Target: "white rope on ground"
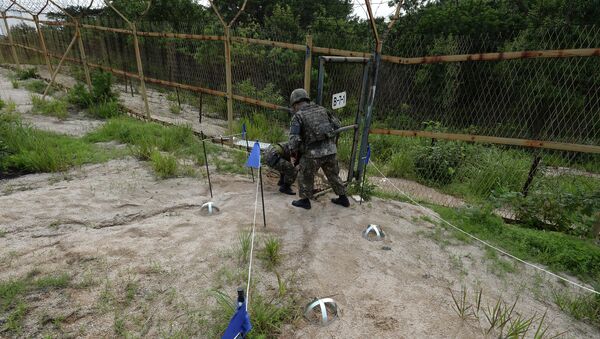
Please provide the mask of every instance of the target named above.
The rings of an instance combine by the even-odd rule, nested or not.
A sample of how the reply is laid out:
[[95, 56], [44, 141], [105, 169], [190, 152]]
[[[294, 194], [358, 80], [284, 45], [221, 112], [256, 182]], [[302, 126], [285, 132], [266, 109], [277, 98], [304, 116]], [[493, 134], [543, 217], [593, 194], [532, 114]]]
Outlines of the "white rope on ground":
[[246, 293], [246, 312], [248, 309], [250, 294], [250, 287], [252, 268], [253, 254], [253, 250], [255, 234], [256, 218], [257, 214], [258, 200], [259, 186], [260, 180], [257, 180], [257, 184], [255, 197], [254, 212], [253, 223], [252, 228], [251, 239], [251, 243], [249, 263], [248, 277]]
[[[465, 231], [442, 218], [434, 214], [433, 217], [446, 224], [456, 230], [485, 245], [486, 246], [499, 252], [517, 261], [541, 271], [561, 280], [570, 284], [588, 291], [595, 294], [600, 295], [600, 292], [563, 277], [547, 270], [534, 264], [530, 263], [511, 254]], [[408, 199], [414, 204], [424, 209], [427, 209], [417, 202], [410, 196], [400, 189], [384, 175], [374, 163], [371, 159], [369, 162], [385, 180], [391, 184], [395, 189]]]

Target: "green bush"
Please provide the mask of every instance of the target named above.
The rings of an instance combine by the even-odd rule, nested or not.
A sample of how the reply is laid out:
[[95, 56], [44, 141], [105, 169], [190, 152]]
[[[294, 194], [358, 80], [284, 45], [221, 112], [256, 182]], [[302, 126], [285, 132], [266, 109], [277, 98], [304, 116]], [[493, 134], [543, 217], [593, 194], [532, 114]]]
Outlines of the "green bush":
[[18, 80], [26, 80], [32, 78], [38, 77], [37, 70], [34, 66], [30, 68], [18, 70], [16, 72], [16, 76]]
[[68, 117], [67, 104], [65, 101], [59, 100], [48, 100], [43, 98], [36, 95], [31, 95], [32, 106], [32, 113], [55, 117], [61, 120], [64, 120]]
[[[557, 189], [552, 189], [548, 188], [543, 190], [532, 190], [526, 198], [521, 193], [515, 192], [505, 193], [496, 199], [503, 205], [508, 205], [516, 214], [519, 221], [530, 227], [546, 230], [557, 231], [578, 236], [588, 236], [596, 220], [596, 211], [600, 210], [600, 190], [592, 190], [588, 191], [578, 188], [576, 193]], [[596, 188], [600, 187], [600, 183], [597, 183]], [[560, 186], [556, 182], [554, 186]]]
[[150, 157], [152, 164], [152, 166], [157, 176], [162, 179], [170, 178], [175, 176], [177, 172], [177, 162], [176, 158], [170, 155], [163, 155], [157, 151], [153, 151]]
[[416, 155], [414, 166], [418, 178], [427, 183], [443, 186], [451, 183], [456, 173], [458, 166], [462, 163], [463, 151], [461, 147], [454, 143], [448, 142], [439, 142], [435, 145], [421, 148]]
[[123, 113], [120, 106], [118, 102], [114, 101], [104, 101], [106, 102], [101, 102], [93, 105], [89, 107], [89, 113], [93, 116], [99, 118], [106, 119], [116, 117], [122, 115]]
[[77, 106], [81, 108], [88, 108], [92, 104], [93, 100], [91, 95], [82, 83], [78, 83], [68, 92], [67, 99], [69, 103]]
[[6, 105], [6, 104], [1, 98], [0, 101], [0, 112]]
[[[117, 96], [112, 90], [113, 78], [111, 73], [96, 71], [91, 74], [92, 86], [91, 92], [82, 84], [78, 83], [70, 90], [68, 96], [67, 96], [69, 103], [76, 105], [81, 108], [88, 108], [95, 105], [116, 102]], [[116, 104], [110, 104], [114, 106]]]

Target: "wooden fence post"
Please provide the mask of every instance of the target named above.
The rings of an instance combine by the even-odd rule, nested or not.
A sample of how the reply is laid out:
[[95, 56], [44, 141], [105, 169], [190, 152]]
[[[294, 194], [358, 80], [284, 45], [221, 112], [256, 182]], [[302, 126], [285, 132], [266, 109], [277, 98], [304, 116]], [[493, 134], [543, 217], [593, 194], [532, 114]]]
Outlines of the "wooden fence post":
[[11, 32], [10, 31], [6, 16], [6, 12], [2, 12], [2, 16], [7, 36], [9, 40], [9, 44], [10, 44], [13, 57], [13, 60], [17, 66], [18, 69], [22, 68], [21, 67], [16, 50], [12, 36]]
[[231, 52], [231, 41], [230, 30], [228, 26], [225, 26], [225, 40], [224, 44], [225, 48], [226, 75], [227, 106], [227, 110], [228, 128], [230, 133], [233, 133], [233, 96], [232, 75]]
[[131, 27], [133, 32], [133, 39], [137, 65], [138, 73], [140, 79], [141, 93], [144, 103], [144, 108], [146, 116], [149, 120], [151, 117], [146, 89], [144, 74], [139, 45], [137, 30], [135, 23], [131, 23]]
[[310, 96], [311, 79], [312, 61], [312, 52], [313, 44], [312, 37], [310, 34], [306, 36], [306, 51], [305, 58], [304, 81], [304, 88]]
[[37, 30], [40, 42], [40, 45], [44, 54], [45, 61], [48, 68], [49, 73], [52, 74], [53, 72], [52, 64], [51, 63], [49, 54], [47, 48], [43, 34], [40, 27], [38, 15], [33, 15], [33, 18], [36, 26], [36, 30]]
[[85, 77], [86, 82], [91, 93], [92, 89], [92, 85], [90, 73], [88, 66], [87, 60], [81, 34], [80, 24], [78, 20], [75, 21], [77, 40], [78, 38], [79, 53], [80, 51], [80, 58], [83, 66]]

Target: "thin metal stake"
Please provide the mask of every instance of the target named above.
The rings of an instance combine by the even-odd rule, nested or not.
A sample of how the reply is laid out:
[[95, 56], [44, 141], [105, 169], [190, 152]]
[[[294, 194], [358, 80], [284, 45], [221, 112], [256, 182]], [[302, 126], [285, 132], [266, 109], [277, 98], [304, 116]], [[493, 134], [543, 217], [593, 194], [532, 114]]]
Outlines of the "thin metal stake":
[[202, 140], [205, 163], [207, 173], [207, 177], [209, 185], [209, 187], [211, 198], [212, 200], [213, 196], [212, 187], [211, 182], [209, 168], [208, 163], [206, 150], [204, 136], [203, 132], [201, 132], [201, 136]]
[[[247, 153], [250, 153], [250, 150], [248, 141], [246, 136], [244, 136], [246, 143], [247, 147], [246, 150], [247, 148]], [[251, 167], [250, 167], [253, 184], [255, 181], [254, 175], [253, 171], [253, 168]]]
[[264, 228], [266, 228], [266, 216], [265, 212], [264, 195], [263, 187], [262, 172], [262, 166], [259, 166], [259, 176], [261, 192], [261, 197], [263, 214], [263, 218]]
[[359, 205], [362, 205], [364, 189], [365, 182], [366, 178], [366, 174], [368, 165], [368, 163], [366, 163], [364, 169], [363, 174], [363, 178], [361, 187], [360, 200]]

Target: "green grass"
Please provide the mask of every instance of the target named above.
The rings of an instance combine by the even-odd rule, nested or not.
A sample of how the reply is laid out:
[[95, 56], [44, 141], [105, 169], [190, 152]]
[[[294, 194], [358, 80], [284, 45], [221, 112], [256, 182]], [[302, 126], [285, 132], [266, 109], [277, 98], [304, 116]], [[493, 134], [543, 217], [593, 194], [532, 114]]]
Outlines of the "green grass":
[[[28, 90], [29, 91], [40, 94], [43, 94], [47, 86], [47, 84], [44, 80], [35, 79], [29, 81], [24, 84], [24, 88]], [[49, 88], [48, 96], [52, 94], [56, 91], [54, 87]]]
[[600, 281], [600, 248], [591, 241], [557, 232], [542, 231], [525, 228], [515, 225], [505, 224], [501, 218], [485, 210], [477, 209], [455, 209], [437, 206], [433, 206], [434, 210], [439, 213], [441, 217], [467, 232], [500, 247], [510, 253], [522, 259], [532, 261], [546, 265], [556, 272], [565, 272], [573, 275], [585, 281]]
[[0, 119], [0, 138], [4, 143], [6, 156], [0, 158], [0, 171], [7, 173], [31, 173], [64, 171], [74, 166], [105, 161], [112, 156], [110, 152], [98, 148], [80, 139], [44, 131], [36, 130], [21, 122], [19, 118], [13, 115], [1, 114]]
[[259, 113], [255, 113], [251, 118], [245, 117], [239, 120], [238, 121], [237, 132], [241, 133], [243, 124], [246, 123], [247, 133], [247, 139], [250, 141], [258, 140], [271, 143], [279, 142], [287, 140], [285, 132], [286, 127], [282, 126], [277, 120], [268, 118], [265, 114]]
[[49, 99], [51, 100], [45, 99], [36, 95], [31, 95], [32, 106], [32, 113], [55, 117], [61, 120], [65, 120], [68, 116], [67, 106], [67, 102], [61, 100]]
[[169, 110], [172, 114], [179, 115], [181, 112], [181, 107], [176, 103], [173, 103], [169, 104]]
[[123, 112], [118, 102], [116, 101], [106, 101], [95, 104], [91, 105], [88, 109], [89, 113], [94, 117], [103, 119], [107, 119], [123, 115]]
[[[600, 296], [596, 295], [582, 295], [578, 294], [576, 295], [562, 291], [555, 291], [554, 296], [554, 301], [559, 307], [563, 311], [569, 314], [574, 318], [578, 320], [589, 322], [599, 328], [600, 328]], [[598, 290], [599, 284], [596, 284], [596, 290]]]
[[190, 156], [197, 157], [202, 151], [201, 144], [189, 126], [165, 126], [155, 123], [149, 123], [137, 120], [127, 117], [118, 117], [110, 119], [99, 129], [88, 134], [84, 139], [90, 142], [105, 142], [114, 140], [126, 144], [139, 147], [149, 147], [158, 149], [160, 151], [173, 153], [176, 156]]
[[0, 318], [7, 319], [0, 329], [0, 334], [4, 331], [14, 334], [21, 334], [23, 322], [28, 310], [26, 299], [28, 294], [51, 289], [63, 289], [68, 287], [70, 283], [70, 277], [66, 274], [53, 275], [43, 276], [36, 279], [34, 277], [40, 273], [35, 271], [22, 278], [18, 279], [10, 279], [6, 281], [0, 281]]
[[171, 155], [164, 155], [157, 151], [153, 151], [150, 156], [151, 163], [154, 170], [157, 176], [161, 179], [165, 179], [175, 177], [177, 174], [178, 166], [176, 158]]
[[266, 267], [271, 270], [278, 266], [281, 262], [282, 258], [281, 257], [281, 243], [278, 238], [270, 237], [264, 241], [264, 247], [258, 256], [264, 261]]
[[37, 77], [38, 76], [36, 67], [32, 67], [30, 68], [22, 69], [16, 71], [15, 75], [18, 80], [25, 80]]
[[19, 82], [16, 80], [11, 80], [12, 87], [15, 89], [18, 89], [20, 86]]

